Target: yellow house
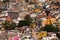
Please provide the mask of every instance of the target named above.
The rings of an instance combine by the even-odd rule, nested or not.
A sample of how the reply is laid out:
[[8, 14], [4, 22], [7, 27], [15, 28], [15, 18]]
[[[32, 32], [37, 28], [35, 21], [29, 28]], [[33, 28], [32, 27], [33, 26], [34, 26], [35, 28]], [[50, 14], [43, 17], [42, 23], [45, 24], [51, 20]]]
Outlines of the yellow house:
[[37, 8], [33, 11], [36, 12], [40, 12], [42, 10], [38, 8]]
[[33, 28], [36, 28], [36, 23], [33, 23], [29, 25]]
[[47, 36], [47, 32], [46, 31], [42, 31], [38, 33], [38, 38], [42, 38]]
[[42, 38], [45, 37], [47, 37], [47, 32], [43, 31], [41, 33]]
[[37, 38], [42, 38], [41, 32], [39, 32], [37, 36], [39, 37]]

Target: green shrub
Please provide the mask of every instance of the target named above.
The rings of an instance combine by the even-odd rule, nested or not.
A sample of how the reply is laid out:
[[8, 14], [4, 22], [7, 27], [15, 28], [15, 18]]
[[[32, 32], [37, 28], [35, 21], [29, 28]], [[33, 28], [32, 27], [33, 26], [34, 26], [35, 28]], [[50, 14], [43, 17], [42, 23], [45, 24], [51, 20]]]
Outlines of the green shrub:
[[20, 22], [19, 20], [18, 27], [26, 26], [30, 26], [30, 25], [32, 22], [32, 17], [31, 19], [30, 15], [26, 15], [24, 19], [26, 20], [22, 20]]
[[44, 29], [44, 31], [51, 32], [55, 32], [59, 31], [58, 27], [54, 27], [53, 25], [46, 25]]
[[17, 25], [15, 24], [17, 23], [5, 21], [5, 23], [3, 23], [3, 28], [4, 26], [6, 30], [11, 30], [15, 29]]

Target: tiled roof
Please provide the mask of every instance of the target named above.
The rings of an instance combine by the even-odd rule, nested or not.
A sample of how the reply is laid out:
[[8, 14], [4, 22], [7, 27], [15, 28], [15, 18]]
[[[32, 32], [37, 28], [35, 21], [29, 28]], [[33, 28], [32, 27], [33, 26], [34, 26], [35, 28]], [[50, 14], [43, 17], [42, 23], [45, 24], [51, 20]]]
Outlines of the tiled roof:
[[18, 12], [8, 12], [8, 14], [11, 18], [16, 19], [18, 18], [19, 14]]

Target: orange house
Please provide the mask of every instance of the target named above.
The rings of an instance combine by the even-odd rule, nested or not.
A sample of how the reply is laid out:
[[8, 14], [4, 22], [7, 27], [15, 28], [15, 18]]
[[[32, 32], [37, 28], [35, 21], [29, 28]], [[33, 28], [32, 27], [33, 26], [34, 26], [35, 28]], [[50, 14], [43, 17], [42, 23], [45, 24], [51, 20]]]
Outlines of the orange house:
[[44, 20], [43, 19], [43, 23], [42, 21], [43, 25], [48, 25], [52, 24], [56, 22], [56, 19], [50, 16], [46, 16], [48, 17]]
[[56, 19], [52, 17], [50, 15], [48, 16], [47, 17], [45, 24], [48, 25], [52, 24], [56, 22]]

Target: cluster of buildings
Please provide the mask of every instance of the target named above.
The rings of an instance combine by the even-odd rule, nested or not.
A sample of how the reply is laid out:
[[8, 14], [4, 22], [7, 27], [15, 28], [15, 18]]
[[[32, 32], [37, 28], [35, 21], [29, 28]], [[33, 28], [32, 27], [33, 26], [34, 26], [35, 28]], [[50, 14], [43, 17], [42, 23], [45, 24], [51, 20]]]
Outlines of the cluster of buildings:
[[[33, 20], [33, 21], [38, 22], [38, 26], [39, 25], [41, 24], [43, 26], [45, 26], [47, 24], [51, 24], [52, 22], [52, 24], [57, 22], [58, 21], [57, 25], [58, 23], [59, 25], [60, 17], [60, 3], [59, 5], [60, 1], [60, 0], [8, 0], [10, 1], [4, 0], [0, 0], [0, 20], [3, 21], [1, 20], [6, 20], [6, 17], [10, 16], [8, 17], [10, 18], [16, 23], [17, 23], [21, 20], [24, 20], [24, 18], [28, 13], [30, 15]], [[41, 21], [41, 22], [40, 23], [40, 21]]]
[[[11, 20], [14, 21], [15, 23], [19, 23], [20, 20], [24, 20], [24, 17], [28, 14], [31, 16], [32, 19], [34, 20], [32, 22], [37, 22], [37, 24], [38, 26], [45, 26], [45, 25], [50, 25], [50, 24], [53, 24], [54, 26], [57, 26], [60, 27], [60, 0], [0, 0], [0, 27], [2, 27], [2, 24], [5, 20]], [[28, 31], [28, 29], [27, 29], [28, 27], [26, 29], [28, 31], [27, 33], [27, 37], [24, 38], [28, 38], [28, 34], [32, 32], [30, 30]], [[25, 33], [22, 33], [22, 34], [20, 33], [21, 34], [20, 36], [23, 35], [23, 36], [26, 36], [25, 33], [27, 32], [25, 31]], [[40, 36], [44, 36], [44, 35], [42, 35], [43, 33], [41, 33], [38, 35], [40, 37]], [[35, 32], [33, 32], [34, 35], [33, 35], [36, 39]], [[45, 37], [47, 33], [46, 32], [44, 33], [45, 34]], [[22, 37], [22, 40], [23, 40], [23, 37]], [[16, 34], [17, 32], [15, 32]], [[29, 35], [30, 36], [31, 34]], [[34, 39], [31, 39], [34, 40]], [[30, 32], [28, 33], [28, 32]], [[14, 34], [14, 33], [13, 33]], [[11, 36], [11, 35], [10, 35]]]

